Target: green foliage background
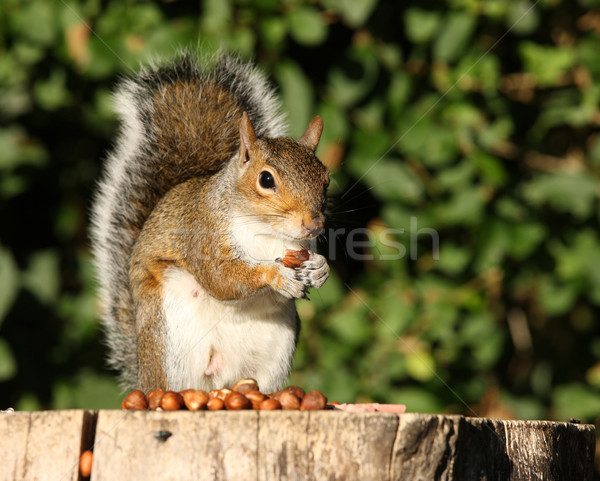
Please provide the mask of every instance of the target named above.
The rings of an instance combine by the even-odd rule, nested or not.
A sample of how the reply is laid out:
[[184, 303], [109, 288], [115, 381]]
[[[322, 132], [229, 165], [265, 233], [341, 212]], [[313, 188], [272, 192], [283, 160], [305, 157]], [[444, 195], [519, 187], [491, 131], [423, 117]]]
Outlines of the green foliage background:
[[[596, 1], [461, 0], [390, 2], [371, 0], [223, 0], [185, 1], [3, 0], [0, 13], [0, 406], [22, 409], [118, 407], [121, 395], [103, 363], [104, 352], [98, 327], [88, 236], [88, 213], [95, 181], [116, 129], [110, 93], [118, 74], [129, 74], [150, 57], [168, 56], [179, 46], [193, 46], [206, 53], [224, 45], [258, 61], [278, 85], [294, 136], [298, 136], [316, 112], [324, 118], [325, 130], [318, 154], [333, 171], [330, 229], [368, 228], [362, 260], [349, 258], [344, 233], [322, 246], [335, 270], [325, 286], [298, 305], [304, 325], [291, 382], [324, 391], [332, 400], [406, 403], [409, 410], [565, 420], [570, 416], [600, 422], [600, 243], [599, 228], [600, 158], [600, 4]], [[402, 250], [406, 254], [396, 261], [385, 258]]]

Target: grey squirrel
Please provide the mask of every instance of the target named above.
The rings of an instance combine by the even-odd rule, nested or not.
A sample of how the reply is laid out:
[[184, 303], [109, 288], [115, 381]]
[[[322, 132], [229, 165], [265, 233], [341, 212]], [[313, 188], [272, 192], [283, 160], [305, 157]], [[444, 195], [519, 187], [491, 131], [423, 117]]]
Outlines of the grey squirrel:
[[317, 115], [298, 141], [286, 137], [286, 124], [273, 88], [257, 67], [225, 54], [200, 62], [187, 52], [171, 63], [144, 69], [135, 77], [120, 81], [114, 100], [122, 122], [115, 149], [109, 154], [92, 208], [92, 248], [98, 277], [102, 319], [110, 351], [109, 363], [120, 372], [123, 388], [180, 390], [185, 388], [210, 389], [225, 387], [244, 377], [256, 378], [263, 393], [278, 390], [288, 377], [298, 338], [299, 324], [294, 299], [304, 297], [308, 288], [322, 286], [330, 272], [325, 258], [313, 252], [298, 269], [286, 268], [280, 260], [287, 249], [307, 249], [323, 228], [329, 172], [314, 154], [324, 125]]

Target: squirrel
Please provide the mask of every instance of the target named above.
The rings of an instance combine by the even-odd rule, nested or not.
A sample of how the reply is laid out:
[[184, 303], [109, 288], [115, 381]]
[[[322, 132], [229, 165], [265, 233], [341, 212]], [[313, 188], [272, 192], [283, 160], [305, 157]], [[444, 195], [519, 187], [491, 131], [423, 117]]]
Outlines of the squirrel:
[[[287, 125], [273, 87], [257, 67], [225, 53], [200, 61], [187, 51], [169, 63], [143, 68], [137, 75], [120, 80], [114, 98], [121, 125], [113, 151], [108, 156], [92, 207], [91, 243], [99, 286], [101, 317], [109, 348], [109, 365], [119, 371], [123, 388], [179, 390], [190, 388], [209, 390], [228, 386], [242, 378], [254, 378], [265, 393], [280, 389], [289, 375], [300, 327], [294, 299], [305, 297], [308, 288], [322, 286], [330, 272], [325, 258], [309, 249], [323, 230], [329, 172], [315, 155], [324, 122], [316, 115], [298, 141], [286, 136]], [[309, 257], [299, 268], [285, 267], [281, 259], [287, 249], [308, 249]]]

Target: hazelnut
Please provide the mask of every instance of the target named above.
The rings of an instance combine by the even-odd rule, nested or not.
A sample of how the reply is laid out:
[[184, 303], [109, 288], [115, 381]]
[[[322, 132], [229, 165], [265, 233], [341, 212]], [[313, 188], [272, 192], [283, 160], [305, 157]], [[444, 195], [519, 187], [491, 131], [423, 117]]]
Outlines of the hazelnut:
[[209, 399], [208, 395], [205, 391], [199, 390], [187, 390], [183, 395], [184, 402], [186, 407], [191, 411], [195, 411], [205, 409], [207, 403]]
[[79, 467], [80, 473], [82, 477], [89, 477], [91, 473], [93, 461], [93, 454], [91, 450], [86, 450], [81, 454], [79, 462]]
[[179, 393], [171, 391], [166, 391], [162, 397], [160, 405], [161, 408], [166, 411], [172, 411], [179, 410], [183, 406], [184, 402], [183, 397]]
[[244, 394], [249, 391], [259, 391], [259, 389], [257, 381], [251, 378], [247, 378], [238, 381], [233, 385], [231, 389], [240, 393]]
[[283, 391], [280, 390], [273, 393], [267, 395], [269, 398], [279, 400], [280, 397], [283, 392]]
[[306, 249], [296, 250], [287, 249], [284, 256], [282, 260], [283, 265], [287, 268], [291, 268], [295, 269], [300, 267], [304, 261], [308, 260], [310, 255]]
[[128, 410], [144, 410], [148, 409], [148, 401], [145, 394], [140, 390], [132, 390], [126, 397], [123, 401], [121, 407]]
[[258, 409], [261, 410], [278, 410], [282, 409], [281, 403], [277, 400], [275, 399], [270, 398], [266, 399], [260, 403]]
[[298, 410], [300, 407], [300, 399], [293, 393], [289, 391], [283, 391], [279, 397], [279, 401], [281, 404], [283, 410]]
[[226, 397], [225, 402], [225, 406], [227, 410], [238, 410], [251, 409], [252, 405], [251, 401], [242, 394], [238, 392], [232, 392]]
[[227, 388], [223, 388], [223, 389], [218, 390], [216, 397], [222, 400], [224, 402], [227, 396], [227, 395], [233, 392], [231, 389]]
[[153, 390], [149, 392], [148, 397], [149, 408], [152, 410], [155, 410], [160, 407], [161, 401], [164, 394], [164, 392], [162, 389], [158, 388]]
[[195, 390], [190, 388], [188, 389], [186, 389], [179, 391], [179, 394], [182, 396], [184, 396], [186, 392], [191, 392]]
[[224, 407], [224, 401], [219, 398], [215, 397], [213, 398], [208, 400], [207, 405], [206, 404], [207, 409], [212, 411], [215, 410], [222, 410]]
[[305, 391], [300, 387], [294, 385], [290, 385], [283, 390], [291, 392], [297, 396], [300, 400], [304, 397], [305, 393]]
[[260, 403], [266, 399], [266, 396], [260, 392], [256, 390], [252, 390], [245, 393], [245, 397], [249, 399], [252, 403], [253, 409], [259, 409], [259, 407]]
[[327, 404], [327, 399], [321, 392], [314, 390], [307, 393], [306, 394], [301, 401], [300, 410], [304, 411], [317, 410], [321, 410], [325, 408]]
[[219, 394], [219, 390], [215, 389], [208, 391], [209, 400], [210, 399], [215, 398]]

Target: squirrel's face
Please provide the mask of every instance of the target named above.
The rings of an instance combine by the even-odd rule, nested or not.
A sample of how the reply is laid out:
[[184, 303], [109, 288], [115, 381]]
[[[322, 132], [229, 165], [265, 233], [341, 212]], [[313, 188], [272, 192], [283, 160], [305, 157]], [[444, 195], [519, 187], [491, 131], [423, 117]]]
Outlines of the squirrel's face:
[[244, 125], [241, 126], [240, 169], [240, 176], [238, 180], [238, 191], [243, 197], [244, 209], [258, 221], [269, 225], [276, 235], [287, 237], [300, 241], [314, 238], [323, 231], [327, 188], [329, 184], [329, 171], [316, 157], [315, 152], [322, 128], [322, 123], [319, 117], [315, 117], [309, 126], [306, 133], [297, 141], [287, 138], [245, 139], [249, 141], [244, 145]]

